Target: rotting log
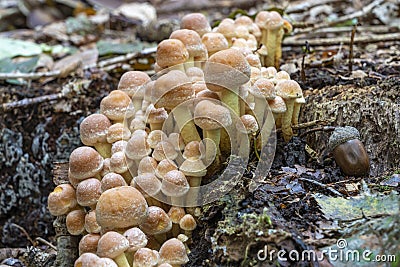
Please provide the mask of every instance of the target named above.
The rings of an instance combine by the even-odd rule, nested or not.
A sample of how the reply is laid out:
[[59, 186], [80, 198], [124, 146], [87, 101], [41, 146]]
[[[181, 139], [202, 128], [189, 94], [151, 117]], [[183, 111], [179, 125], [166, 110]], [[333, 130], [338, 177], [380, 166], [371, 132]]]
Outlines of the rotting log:
[[[317, 120], [333, 120], [332, 126], [352, 126], [357, 128], [360, 132], [362, 141], [366, 148], [370, 158], [371, 168], [370, 174], [374, 176], [381, 175], [388, 171], [399, 168], [400, 164], [400, 81], [394, 77], [379, 81], [376, 85], [364, 86], [346, 85], [330, 86], [317, 90], [304, 92], [307, 96], [306, 103], [302, 108], [300, 120], [302, 122]], [[316, 151], [323, 155], [329, 152], [326, 149], [330, 133], [324, 132], [315, 132], [307, 136], [307, 143]]]
[[[69, 267], [74, 266], [74, 262], [78, 257], [78, 245], [80, 237], [78, 236], [73, 236], [68, 233], [65, 222], [66, 216], [65, 215], [61, 216], [57, 216], [57, 217], [53, 224], [56, 233], [57, 247], [57, 255], [54, 267]], [[53, 182], [57, 185], [64, 183], [69, 183], [68, 178], [68, 162], [55, 162], [53, 172]]]

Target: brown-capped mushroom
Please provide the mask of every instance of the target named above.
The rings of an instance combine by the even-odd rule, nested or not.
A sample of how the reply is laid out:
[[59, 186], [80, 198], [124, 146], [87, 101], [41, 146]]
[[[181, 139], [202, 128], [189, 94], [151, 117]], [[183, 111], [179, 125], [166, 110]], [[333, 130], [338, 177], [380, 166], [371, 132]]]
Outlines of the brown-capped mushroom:
[[110, 157], [111, 145], [107, 141], [107, 134], [108, 130], [111, 125], [110, 121], [105, 115], [101, 114], [91, 114], [82, 121], [80, 125], [80, 138], [83, 144], [87, 146], [94, 146], [99, 153], [105, 158]]
[[195, 58], [201, 56], [201, 55], [206, 48], [205, 48], [203, 44], [200, 36], [196, 31], [188, 29], [180, 29], [172, 32], [169, 38], [172, 39], [177, 39], [181, 41], [185, 46], [189, 54], [189, 57], [185, 64], [185, 69], [187, 69], [194, 66], [194, 62]]
[[209, 32], [211, 33], [207, 33], [202, 36], [202, 42], [204, 45], [207, 51], [208, 57], [212, 56], [215, 53], [222, 50], [229, 48], [229, 45], [227, 40], [223, 34], [222, 33], [214, 32]]
[[207, 33], [211, 31], [211, 27], [206, 17], [201, 13], [189, 13], [182, 17], [180, 25], [181, 29], [188, 29], [196, 31], [200, 36], [202, 36], [206, 33]]
[[129, 119], [135, 115], [135, 110], [132, 103], [131, 99], [128, 94], [121, 90], [115, 90], [110, 92], [110, 94], [102, 99], [100, 103], [100, 113], [106, 116], [115, 123], [120, 122], [118, 123], [123, 123], [125, 119]]
[[95, 207], [100, 196], [102, 192], [101, 187], [101, 183], [98, 179], [94, 178], [90, 178], [85, 180], [84, 180], [79, 183], [76, 189], [76, 196], [78, 204], [85, 207], [89, 207], [93, 209], [95, 209]]
[[99, 177], [99, 174], [103, 167], [103, 157], [94, 149], [90, 147], [85, 146], [79, 147], [73, 150], [70, 155], [69, 160], [69, 171], [72, 177], [76, 179], [83, 180], [92, 177]]
[[66, 223], [67, 231], [72, 235], [79, 235], [83, 233], [85, 229], [84, 227], [85, 223], [85, 218], [86, 212], [82, 209], [77, 209], [72, 211], [71, 211], [67, 214], [66, 219]]
[[185, 70], [183, 65], [189, 58], [189, 54], [184, 44], [180, 40], [174, 39], [167, 39], [160, 42], [157, 47], [156, 57], [156, 61], [159, 66], [164, 69], [167, 68], [175, 69], [183, 71]]
[[144, 93], [146, 85], [150, 82], [150, 78], [147, 73], [140, 71], [129, 71], [124, 73], [121, 77], [118, 85], [118, 89], [124, 92], [132, 99], [134, 108], [136, 112], [142, 108], [142, 102], [144, 98]]
[[183, 202], [185, 194], [188, 192], [190, 187], [188, 182], [184, 174], [180, 171], [176, 170], [173, 170], [166, 173], [163, 178], [162, 183], [161, 191], [167, 196], [171, 198], [171, 201], [172, 205], [178, 206], [182, 206], [184, 204]]
[[113, 259], [118, 265], [118, 267], [130, 267], [130, 266], [124, 253], [129, 247], [129, 241], [122, 235], [117, 232], [109, 231], [102, 235], [98, 243], [97, 251], [97, 255], [101, 257], [105, 257]]
[[51, 214], [55, 216], [58, 216], [66, 214], [77, 206], [76, 196], [76, 192], [72, 185], [68, 184], [61, 184], [54, 188], [54, 190], [49, 194], [48, 199], [48, 208]]
[[185, 246], [181, 241], [176, 238], [172, 238], [164, 242], [159, 251], [160, 259], [160, 263], [168, 263], [174, 266], [180, 266], [187, 263], [189, 260], [186, 250]]
[[101, 236], [99, 235], [101, 234], [87, 234], [83, 236], [79, 242], [78, 248], [79, 250], [79, 255], [81, 255], [85, 253], [97, 253], [97, 250], [98, 242]]
[[159, 255], [158, 251], [147, 248], [141, 248], [136, 251], [134, 255], [133, 266], [138, 267], [151, 267], [158, 266], [159, 256]]
[[182, 217], [186, 214], [184, 208], [175, 206], [173, 206], [169, 209], [168, 213], [168, 217], [169, 216], [172, 222], [172, 235], [173, 237], [177, 237], [179, 235], [180, 231], [179, 222]]
[[196, 229], [197, 225], [197, 223], [193, 216], [190, 214], [186, 214], [180, 219], [179, 224], [180, 228], [183, 230], [184, 230], [186, 236], [190, 238], [191, 238], [192, 234], [192, 231]]
[[161, 208], [157, 206], [150, 206], [148, 209], [148, 215], [145, 221], [140, 224], [139, 228], [147, 235], [152, 235], [156, 238], [158, 242], [163, 243], [166, 238], [166, 233], [170, 231], [172, 227], [172, 222], [166, 212]]
[[103, 192], [112, 188], [118, 187], [121, 186], [126, 186], [127, 184], [124, 178], [124, 177], [117, 173], [111, 172], [107, 174], [101, 179], [101, 191]]
[[90, 210], [85, 216], [84, 223], [84, 227], [87, 233], [100, 233], [101, 229], [100, 225], [97, 223], [95, 210]]

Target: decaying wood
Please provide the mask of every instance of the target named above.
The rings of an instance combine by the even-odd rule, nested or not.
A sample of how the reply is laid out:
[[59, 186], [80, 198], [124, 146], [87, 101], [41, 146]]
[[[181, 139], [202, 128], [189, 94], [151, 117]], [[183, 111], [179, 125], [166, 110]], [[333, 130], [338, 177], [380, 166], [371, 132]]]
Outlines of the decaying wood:
[[[371, 166], [371, 175], [377, 175], [396, 168], [400, 165], [400, 82], [395, 78], [383, 80], [376, 85], [360, 88], [355, 87], [351, 85], [327, 87], [320, 90], [316, 90], [307, 96], [307, 103], [303, 106], [301, 114], [301, 121], [321, 120], [334, 118], [333, 126], [351, 126], [355, 127], [360, 131], [361, 137], [370, 158]], [[314, 149], [321, 154], [326, 149], [329, 136], [328, 132], [315, 132], [307, 136], [307, 143]]]
[[[57, 257], [54, 266], [61, 267], [67, 267], [74, 266], [74, 262], [78, 257], [78, 250], [79, 236], [73, 236], [68, 233], [65, 222], [66, 216], [58, 216], [53, 224], [56, 232], [57, 242]], [[53, 170], [53, 180], [56, 185], [64, 183], [68, 183], [68, 162], [55, 162]]]

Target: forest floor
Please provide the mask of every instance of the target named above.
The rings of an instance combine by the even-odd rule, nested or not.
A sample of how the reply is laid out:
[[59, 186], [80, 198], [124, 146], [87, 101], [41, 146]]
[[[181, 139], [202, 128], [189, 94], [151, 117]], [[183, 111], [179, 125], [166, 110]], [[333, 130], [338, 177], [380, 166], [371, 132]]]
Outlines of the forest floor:
[[[273, 8], [283, 11], [293, 24], [295, 31], [283, 41], [283, 56], [281, 68], [289, 72], [292, 78], [300, 83], [307, 100], [300, 117], [302, 123], [318, 120], [313, 126], [296, 130], [297, 135], [287, 144], [278, 136], [273, 163], [268, 174], [255, 190], [250, 190], [258, 160], [253, 151], [243, 176], [230, 192], [217, 201], [202, 207], [198, 220], [198, 227], [193, 233], [189, 266], [400, 266], [400, 197], [400, 41], [399, 26], [400, 2], [394, 1], [294, 1], [284, 5], [272, 1], [215, 1], [150, 1], [158, 15], [157, 19], [146, 13], [128, 18], [116, 12], [103, 12], [88, 6], [82, 12], [97, 14], [91, 19], [74, 15], [82, 6], [67, 6], [61, 1], [51, 1], [53, 6], [37, 6], [34, 12], [27, 12], [13, 1], [0, 1], [0, 38], [27, 40], [42, 46], [19, 47], [17, 43], [12, 55], [2, 55], [0, 48], [0, 266], [35, 266], [34, 252], [27, 253], [27, 247], [34, 247], [41, 251], [55, 253], [46, 241], [56, 246], [55, 232], [52, 226], [54, 218], [47, 209], [47, 196], [53, 190], [52, 171], [55, 162], [67, 162], [72, 150], [81, 145], [79, 137], [79, 122], [88, 115], [98, 111], [101, 99], [117, 86], [120, 76], [129, 69], [142, 70], [152, 74], [155, 45], [180, 25], [178, 19], [188, 12], [201, 11], [214, 23], [230, 15], [246, 12], [251, 15], [261, 10]], [[346, 125], [358, 128], [371, 160], [371, 174], [363, 177], [348, 177], [343, 174], [325, 147], [329, 133], [326, 126], [342, 126]], [[291, 260], [290, 253], [309, 251], [319, 256], [330, 250], [336, 250], [329, 260]], [[56, 8], [62, 16], [59, 20], [45, 16], [47, 8]], [[356, 252], [360, 253], [360, 260], [343, 257]], [[119, 1], [92, 1], [103, 6]], [[48, 22], [48, 26], [32, 28], [44, 21]], [[375, 262], [377, 254], [387, 261]], [[361, 254], [367, 250], [371, 252], [364, 259]], [[279, 250], [286, 251], [281, 258], [277, 256]], [[17, 70], [25, 74], [14, 75]], [[359, 105], [365, 102], [368, 109]]]

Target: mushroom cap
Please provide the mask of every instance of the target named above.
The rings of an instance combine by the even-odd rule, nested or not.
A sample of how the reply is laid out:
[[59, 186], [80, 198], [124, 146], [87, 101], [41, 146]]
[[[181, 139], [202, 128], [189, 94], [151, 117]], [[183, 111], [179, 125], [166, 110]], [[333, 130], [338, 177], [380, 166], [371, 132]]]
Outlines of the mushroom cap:
[[253, 21], [250, 17], [243, 15], [242, 15], [238, 17], [234, 20], [234, 24], [237, 25], [245, 26], [250, 29], [251, 27], [252, 29]]
[[184, 151], [182, 155], [184, 159], [197, 159], [201, 157], [200, 144], [200, 142], [198, 141], [190, 141], [185, 147]]
[[154, 108], [154, 105], [153, 108], [148, 109], [148, 113], [147, 122], [151, 124], [154, 123], [163, 123], [168, 117], [168, 115], [167, 111], [163, 108]]
[[275, 90], [276, 88], [276, 95], [281, 97], [284, 99], [290, 99], [297, 98], [302, 96], [302, 91], [299, 85], [296, 81], [292, 80], [280, 80], [276, 85]]
[[159, 255], [158, 251], [147, 248], [139, 248], [134, 255], [133, 266], [138, 267], [150, 267], [157, 266], [158, 264], [159, 259]]
[[202, 69], [197, 67], [189, 67], [186, 71], [187, 78], [188, 76], [192, 82], [204, 81], [204, 73]]
[[[291, 79], [289, 73], [283, 70], [282, 70], [280, 71], [279, 71], [275, 73], [274, 78], [276, 81], [277, 83], [280, 80], [289, 80]], [[273, 73], [273, 70], [272, 71]]]
[[99, 258], [98, 262], [97, 260], [97, 264], [96, 267], [118, 267], [118, 266], [115, 261], [109, 258], [103, 257], [101, 258]]
[[254, 116], [253, 116], [249, 114], [245, 114], [240, 117], [240, 122], [238, 121], [236, 125], [236, 128], [243, 133], [248, 134], [252, 134], [257, 132], [259, 128], [258, 123]]
[[187, 263], [189, 260], [188, 255], [187, 257], [186, 249], [184, 245], [181, 241], [176, 238], [172, 238], [164, 242], [159, 251], [160, 259], [160, 263], [168, 263], [172, 265], [176, 264], [178, 265]]
[[80, 136], [81, 140], [84, 145], [91, 146], [95, 145], [99, 143], [107, 143], [107, 136], [108, 130], [111, 125], [110, 121], [105, 115], [101, 114], [91, 114], [82, 121], [80, 125]]
[[255, 18], [255, 22], [257, 26], [261, 29], [266, 29], [266, 26], [268, 21], [270, 17], [270, 12], [268, 11], [262, 11], [258, 12]]
[[236, 26], [235, 28], [234, 22], [233, 20], [229, 18], [226, 18], [222, 20], [216, 29], [216, 32], [223, 34], [227, 39], [230, 39], [236, 36], [235, 31]]
[[[125, 140], [119, 140], [115, 142], [112, 145], [111, 150], [111, 154], [117, 153], [118, 152], [125, 151], [126, 145], [127, 145], [127, 141]], [[108, 159], [110, 159], [109, 157]]]
[[78, 249], [79, 247], [79, 255], [81, 255], [85, 253], [95, 253], [97, 252], [97, 248], [98, 242], [101, 236], [99, 235], [101, 234], [95, 234], [91, 233], [83, 236], [79, 242]]
[[147, 173], [155, 173], [158, 164], [157, 161], [155, 159], [149, 156], [146, 156], [140, 160], [138, 167], [138, 175], [144, 174]]
[[68, 213], [66, 217], [66, 223], [67, 231], [72, 235], [80, 235], [85, 229], [84, 224], [85, 226], [85, 215], [86, 215], [85, 211], [81, 209], [76, 209], [78, 210], [73, 210]]
[[161, 190], [161, 182], [154, 174], [150, 173], [144, 173], [133, 178], [133, 183], [134, 187], [138, 189], [143, 195], [154, 196], [158, 194]]
[[185, 176], [190, 177], [201, 177], [205, 176], [207, 172], [207, 168], [204, 164], [202, 160], [198, 158], [199, 159], [187, 159], [183, 162], [179, 168], [179, 169]]
[[133, 99], [138, 98], [143, 98], [145, 87], [146, 84], [151, 80], [148, 74], [144, 72], [140, 71], [128, 71], [123, 74], [120, 79], [118, 86], [118, 90], [124, 91], [127, 95]]
[[79, 258], [75, 261], [74, 266], [75, 267], [85, 267], [98, 266], [98, 263], [100, 259], [96, 254], [87, 252], [89, 253], [85, 253], [81, 254]]
[[186, 48], [184, 44], [180, 40], [176, 39], [167, 39], [160, 42], [157, 47], [156, 56], [156, 60], [158, 65], [162, 68], [167, 68], [178, 64], [182, 64], [186, 62], [189, 57], [189, 53]]
[[328, 142], [328, 150], [333, 151], [337, 146], [350, 140], [352, 140], [356, 139], [360, 140], [360, 134], [358, 130], [354, 127], [348, 126], [344, 126], [346, 127], [336, 127], [332, 134], [331, 135]]
[[76, 179], [82, 180], [87, 178], [96, 176], [102, 170], [103, 166], [103, 157], [94, 149], [91, 147], [83, 146], [77, 148], [71, 152], [69, 159], [69, 170], [72, 176]]
[[126, 156], [124, 151], [119, 151], [111, 155], [110, 165], [111, 171], [117, 173], [122, 174], [128, 171], [130, 166], [128, 164], [128, 160], [127, 162]]
[[112, 172], [110, 168], [110, 160], [112, 159], [108, 158], [105, 158], [103, 162], [103, 167], [100, 173], [100, 174], [102, 177], [106, 175], [108, 173]]
[[181, 218], [186, 214], [184, 208], [175, 206], [171, 206], [171, 207], [168, 212], [168, 216], [169, 216], [172, 222], [178, 224]]
[[274, 11], [270, 11], [269, 14], [268, 19], [265, 24], [265, 27], [269, 30], [276, 30], [282, 27], [283, 27], [284, 21], [282, 17], [278, 12]]
[[177, 39], [181, 41], [185, 46], [190, 56], [192, 57], [200, 55], [204, 49], [205, 49], [200, 36], [196, 31], [188, 29], [180, 29], [172, 32], [169, 38], [172, 39]]
[[179, 197], [184, 195], [189, 191], [190, 187], [185, 175], [180, 171], [177, 170], [173, 170], [166, 173], [163, 178], [162, 183], [161, 191], [167, 196]]
[[[277, 73], [277, 71], [275, 67], [271, 66], [269, 67], [262, 67], [261, 70], [261, 76], [265, 78], [272, 79], [276, 77]], [[290, 77], [289, 78], [290, 80]]]
[[182, 230], [189, 231], [193, 231], [197, 226], [196, 220], [194, 218], [191, 214], [186, 214], [180, 219], [179, 224], [179, 225]]
[[100, 103], [100, 113], [105, 115], [111, 120], [122, 120], [125, 118], [130, 118], [134, 116], [135, 112], [132, 104], [131, 99], [128, 94], [121, 90], [115, 90], [110, 92], [110, 94], [102, 99]]
[[80, 182], [77, 186], [76, 191], [76, 195], [77, 201], [79, 205], [88, 207], [92, 206], [96, 204], [102, 192], [101, 189], [101, 183], [98, 179], [94, 178], [90, 178]]
[[274, 84], [269, 79], [263, 78], [258, 78], [254, 83], [253, 87], [251, 87], [250, 92], [256, 97], [260, 98], [264, 98], [268, 100], [273, 100], [276, 96], [276, 92]]
[[122, 235], [117, 232], [111, 231], [109, 231], [102, 235], [98, 243], [97, 251], [97, 255], [101, 257], [106, 257], [114, 259], [115, 258], [126, 251], [129, 247], [129, 241]]
[[128, 252], [134, 252], [141, 248], [146, 247], [148, 240], [144, 232], [137, 227], [135, 227], [127, 230], [123, 233], [124, 237], [129, 241], [129, 247]]
[[176, 170], [178, 169], [177, 165], [172, 161], [168, 159], [164, 159], [158, 163], [155, 173], [158, 178], [163, 179], [166, 173], [170, 172], [168, 171]]
[[112, 188], [102, 193], [98, 201], [96, 208], [96, 217], [97, 221], [102, 228], [107, 229], [123, 228], [136, 226], [143, 222], [147, 216], [147, 211], [148, 207], [145, 199], [141, 193], [136, 189], [130, 186], [122, 186], [120, 187]]
[[295, 103], [298, 104], [305, 104], [306, 102], [305, 98], [303, 97], [305, 96], [301, 96], [301, 97], [295, 99]]
[[69, 184], [61, 184], [57, 186], [56, 186], [53, 191], [49, 194], [48, 199], [48, 208], [51, 214], [55, 216], [58, 216], [66, 214], [77, 205], [76, 196], [76, 192], [73, 186]]
[[103, 192], [112, 188], [118, 187], [121, 186], [126, 186], [127, 184], [124, 178], [120, 174], [113, 172], [111, 172], [105, 175], [104, 175], [101, 181], [101, 188], [102, 192]]
[[112, 124], [108, 129], [107, 136], [107, 142], [110, 143], [114, 143], [121, 140], [128, 140], [130, 137], [131, 133], [130, 131], [124, 124], [120, 123], [114, 123], [116, 124]]
[[129, 130], [130, 128], [131, 132], [133, 132], [137, 130], [144, 130], [146, 129], [146, 125], [145, 121], [139, 118], [137, 118], [135, 117], [130, 123]]
[[131, 137], [128, 142], [126, 146], [125, 153], [127, 157], [135, 160], [139, 160], [148, 155], [151, 153], [151, 149], [147, 141], [147, 135], [146, 131], [142, 130], [136, 130], [136, 131], [132, 133]]
[[100, 225], [97, 223], [95, 210], [90, 210], [85, 216], [85, 221], [84, 226], [85, 230], [89, 233], [99, 233], [101, 229]]
[[173, 160], [177, 158], [178, 154], [173, 145], [168, 141], [160, 141], [153, 150], [152, 157], [158, 161], [165, 159]]
[[171, 220], [165, 211], [161, 208], [157, 206], [150, 206], [148, 209], [148, 215], [145, 221], [140, 224], [140, 228], [145, 234], [150, 235], [154, 235], [158, 234], [165, 233], [171, 230], [172, 226], [172, 222]]
[[244, 84], [248, 82], [250, 78], [251, 72], [251, 68], [249, 64], [241, 52], [233, 48], [229, 48], [215, 53], [209, 58], [206, 64], [204, 74], [205, 72], [205, 80], [207, 84], [208, 89], [215, 91], [220, 91], [222, 87], [222, 89], [236, 90], [239, 86]]
[[228, 109], [221, 105], [216, 104], [211, 101], [207, 100], [202, 100], [196, 105], [194, 113], [194, 118], [195, 124], [204, 130], [214, 130], [226, 127], [232, 124], [232, 121], [229, 109]]
[[251, 67], [256, 67], [258, 69], [262, 68], [261, 67], [261, 62], [259, 57], [255, 54], [250, 54], [245, 57], [247, 61]]
[[163, 141], [167, 141], [168, 139], [168, 138], [164, 131], [160, 130], [154, 130], [150, 132], [147, 138], [147, 141], [151, 148], [155, 148], [159, 142]]
[[287, 109], [286, 105], [284, 101], [281, 96], [276, 96], [276, 98], [272, 100], [268, 101], [269, 106], [272, 112], [275, 113], [285, 113]]
[[206, 16], [201, 13], [189, 13], [182, 17], [180, 25], [181, 29], [188, 29], [196, 31], [200, 36], [202, 36], [206, 33], [211, 31], [211, 27], [206, 17]]
[[202, 37], [202, 41], [209, 55], [210, 54], [229, 48], [228, 42], [224, 35], [222, 33], [216, 32], [211, 32], [204, 34]]
[[194, 91], [192, 87], [192, 83], [185, 73], [179, 70], [172, 70], [167, 73], [161, 76], [157, 79], [151, 92], [152, 97], [152, 101], [155, 107], [159, 108], [163, 107], [168, 110], [172, 110], [174, 108], [178, 105], [194, 97]]
[[220, 100], [220, 98], [218, 94], [219, 93], [217, 93], [206, 88], [207, 89], [202, 90], [196, 94], [196, 98], [202, 100], [200, 99], [207, 98], [213, 99], [217, 100]]

